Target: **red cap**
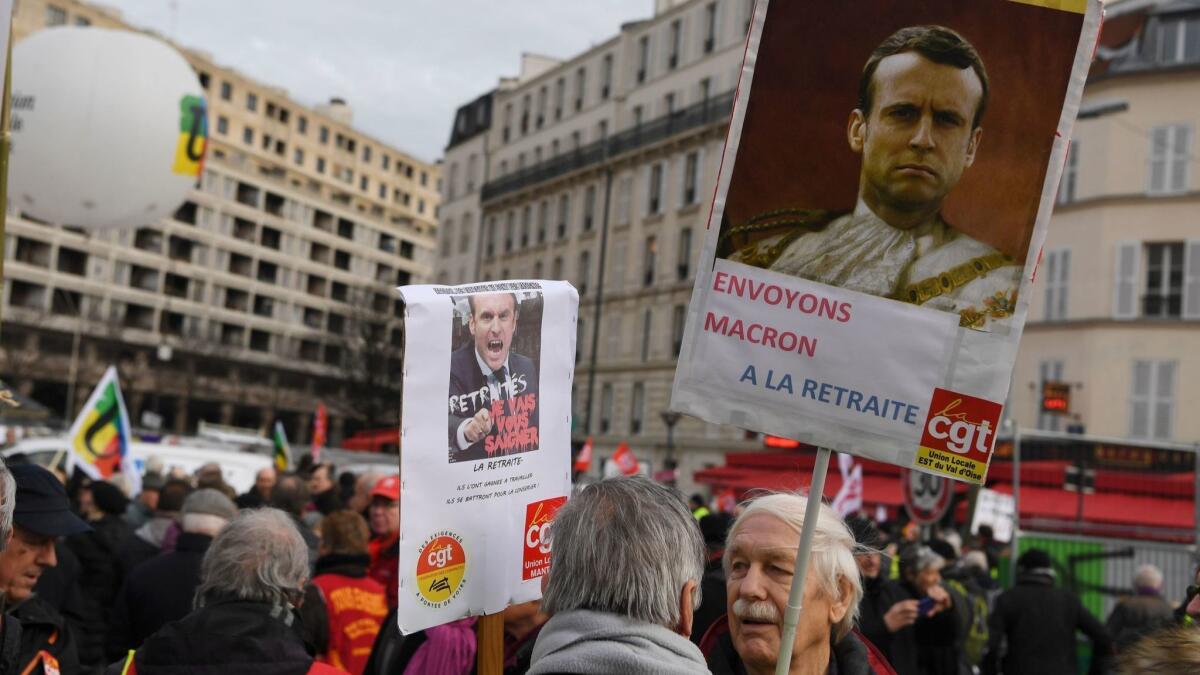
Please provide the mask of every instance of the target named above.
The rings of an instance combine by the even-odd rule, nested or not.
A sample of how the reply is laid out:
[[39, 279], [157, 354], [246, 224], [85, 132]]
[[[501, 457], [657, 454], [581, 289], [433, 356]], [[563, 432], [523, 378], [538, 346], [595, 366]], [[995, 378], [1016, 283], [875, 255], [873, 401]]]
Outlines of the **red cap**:
[[370, 497], [380, 496], [393, 501], [398, 501], [400, 494], [400, 482], [399, 477], [395, 475], [391, 475], [378, 480], [370, 493]]

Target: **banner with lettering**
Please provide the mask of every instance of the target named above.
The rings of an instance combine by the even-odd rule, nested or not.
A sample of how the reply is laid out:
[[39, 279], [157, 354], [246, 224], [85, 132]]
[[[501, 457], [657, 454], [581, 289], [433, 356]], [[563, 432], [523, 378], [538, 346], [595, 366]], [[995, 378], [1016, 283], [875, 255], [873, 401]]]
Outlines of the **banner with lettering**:
[[400, 289], [405, 305], [406, 338], [401, 425], [401, 517], [398, 623], [405, 634], [472, 615], [497, 613], [507, 606], [541, 598], [540, 580], [549, 566], [551, 520], [571, 492], [571, 388], [574, 366], [578, 294], [568, 283], [555, 281], [505, 281], [463, 286], [405, 286]]
[[863, 0], [850, 13], [839, 2], [756, 2], [747, 49], [687, 322], [670, 408], [710, 420], [975, 483], [985, 480], [1042, 246], [1102, 16], [1100, 0], [930, 0], [919, 3]]

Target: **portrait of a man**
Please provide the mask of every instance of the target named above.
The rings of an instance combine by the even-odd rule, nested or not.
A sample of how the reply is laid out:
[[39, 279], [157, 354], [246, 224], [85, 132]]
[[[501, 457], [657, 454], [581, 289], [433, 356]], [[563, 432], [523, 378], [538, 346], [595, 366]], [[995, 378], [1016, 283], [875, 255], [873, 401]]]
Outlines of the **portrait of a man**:
[[[513, 350], [522, 313], [520, 301], [514, 292], [478, 294], [466, 297], [466, 324], [469, 340], [452, 352], [450, 365], [448, 435], [450, 462], [473, 461], [533, 450], [538, 447], [538, 370], [534, 359]], [[528, 334], [533, 341], [540, 340], [540, 313]]]
[[794, 208], [787, 203], [738, 223], [726, 216], [717, 252], [719, 257], [839, 287], [959, 315], [959, 326], [990, 331], [1008, 322], [1015, 308], [1023, 263], [964, 232], [945, 216], [943, 205], [985, 146], [984, 122], [989, 100], [989, 77], [975, 46], [954, 30], [936, 25], [903, 27], [882, 41], [869, 56], [859, 79], [857, 105], [849, 114], [845, 137], [848, 151], [859, 157], [857, 200], [838, 209]]

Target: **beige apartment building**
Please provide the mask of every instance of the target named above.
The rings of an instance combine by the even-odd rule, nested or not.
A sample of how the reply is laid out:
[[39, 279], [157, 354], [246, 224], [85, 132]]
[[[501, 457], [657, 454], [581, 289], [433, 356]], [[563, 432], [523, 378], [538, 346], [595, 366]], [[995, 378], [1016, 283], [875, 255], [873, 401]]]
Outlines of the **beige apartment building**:
[[669, 455], [678, 461], [682, 488], [690, 490], [692, 470], [722, 462], [725, 451], [762, 447], [757, 435], [684, 417], [669, 428], [665, 419], [697, 260], [715, 185], [752, 7], [751, 0], [657, 0], [652, 17], [624, 24], [618, 34], [565, 61], [526, 54], [518, 77], [503, 79], [487, 97], [490, 118], [485, 125], [471, 126], [480, 116], [478, 101], [460, 108], [444, 161], [444, 223], [437, 280], [443, 284], [506, 278], [546, 278], [571, 280], [581, 295], [573, 403], [576, 445], [592, 436], [599, 456], [608, 456], [624, 440], [652, 473], [664, 469]]
[[[205, 53], [180, 47], [205, 90], [208, 109], [208, 151], [202, 178], [175, 215], [149, 226], [94, 232], [40, 222], [10, 203], [5, 242], [2, 378], [60, 414], [78, 409], [108, 363], [118, 365], [132, 422], [175, 432], [194, 431], [199, 420], [264, 429], [280, 418], [293, 441], [306, 441], [317, 401], [329, 407], [331, 442], [359, 428], [397, 424], [403, 314], [393, 287], [429, 278], [436, 254], [440, 168], [354, 129], [351, 107], [338, 99], [314, 108], [300, 103], [281, 90], [221, 66]], [[71, 0], [16, 0], [15, 39], [51, 26], [72, 25], [134, 30], [115, 11]]]
[[[1200, 442], [1200, 416], [1194, 415], [1200, 402], [1200, 178], [1196, 132], [1200, 125], [1200, 2], [1130, 2], [1110, 3], [1102, 44], [1088, 82], [1042, 258], [1010, 396], [1010, 415], [1023, 426], [1065, 431], [1071, 426], [1104, 436]], [[1065, 414], [1042, 412], [1040, 385], [1048, 380], [1070, 386], [1070, 410]]]

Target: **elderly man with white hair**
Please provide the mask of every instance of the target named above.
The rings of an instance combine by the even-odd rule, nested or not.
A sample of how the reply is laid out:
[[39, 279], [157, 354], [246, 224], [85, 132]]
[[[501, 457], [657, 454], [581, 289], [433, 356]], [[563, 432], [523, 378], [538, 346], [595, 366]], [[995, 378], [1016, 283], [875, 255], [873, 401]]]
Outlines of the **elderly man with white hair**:
[[1119, 653], [1144, 636], [1172, 622], [1174, 618], [1172, 606], [1162, 597], [1163, 575], [1159, 568], [1150, 564], [1143, 564], [1136, 569], [1133, 579], [1133, 595], [1124, 598], [1114, 607], [1106, 623], [1106, 628]]
[[[774, 673], [782, 639], [782, 627], [794, 571], [798, 544], [809, 500], [798, 494], [779, 493], [762, 496], [749, 503], [730, 529], [724, 556], [728, 610], [728, 634], [715, 639], [708, 654], [708, 664], [714, 675], [732, 674], [767, 675]], [[855, 559], [856, 541], [840, 517], [828, 505], [820, 503], [807, 577], [804, 582], [801, 617], [790, 653], [789, 673], [793, 675], [875, 675], [876, 671], [866, 644], [852, 630], [863, 589]]]
[[699, 586], [704, 571], [705, 549], [701, 533], [680, 493], [643, 477], [606, 479], [587, 488], [561, 508], [554, 521], [550, 572], [545, 578], [542, 611], [551, 618], [542, 628], [533, 650], [530, 675], [554, 673], [620, 673], [624, 675], [688, 675], [708, 672], [700, 649], [690, 641], [693, 609], [701, 602]]
[[130, 651], [126, 659], [108, 666], [107, 674], [138, 675], [168, 672], [195, 675], [226, 675], [251, 671], [257, 675], [335, 675], [345, 671], [317, 662], [308, 653], [296, 625], [296, 605], [301, 599], [309, 574], [307, 546], [288, 514], [274, 508], [246, 510], [232, 519], [213, 540], [202, 561], [200, 583], [195, 596], [195, 610], [181, 620], [168, 624], [151, 636], [135, 651]]

